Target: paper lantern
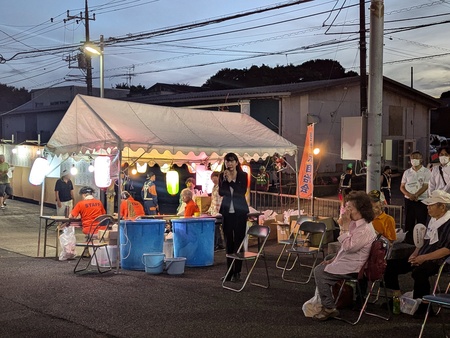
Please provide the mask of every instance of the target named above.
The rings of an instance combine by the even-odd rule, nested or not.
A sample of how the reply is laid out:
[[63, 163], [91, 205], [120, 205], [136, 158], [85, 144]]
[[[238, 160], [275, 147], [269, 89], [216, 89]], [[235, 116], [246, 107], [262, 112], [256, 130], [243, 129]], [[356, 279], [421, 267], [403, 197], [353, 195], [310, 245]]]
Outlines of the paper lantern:
[[88, 167], [88, 171], [91, 173], [94, 172], [95, 169], [93, 163], [91, 162]]
[[147, 163], [145, 163], [142, 165], [141, 165], [137, 162], [136, 161], [136, 166], [138, 174], [139, 173], [146, 173], [147, 169]]
[[76, 175], [78, 174], [78, 169], [74, 166], [76, 165], [73, 165], [70, 170], [71, 175], [75, 176]]
[[29, 178], [29, 182], [33, 185], [41, 185], [43, 182], [50, 168], [49, 163], [46, 158], [44, 158], [38, 157], [34, 162], [30, 172]]
[[99, 156], [95, 158], [94, 163], [94, 178], [96, 186], [100, 188], [105, 188], [111, 186], [110, 169], [111, 161], [109, 157], [110, 156]]
[[242, 164], [242, 169], [247, 175], [248, 180], [247, 184], [247, 188], [250, 188], [251, 178], [251, 169], [249, 164], [245, 162], [245, 163]]
[[178, 193], [179, 189], [179, 175], [177, 171], [173, 170], [169, 170], [166, 174], [166, 182], [167, 190], [170, 195], [175, 195]]
[[171, 166], [167, 163], [163, 164], [160, 168], [160, 171], [163, 173], [167, 173], [171, 168]]

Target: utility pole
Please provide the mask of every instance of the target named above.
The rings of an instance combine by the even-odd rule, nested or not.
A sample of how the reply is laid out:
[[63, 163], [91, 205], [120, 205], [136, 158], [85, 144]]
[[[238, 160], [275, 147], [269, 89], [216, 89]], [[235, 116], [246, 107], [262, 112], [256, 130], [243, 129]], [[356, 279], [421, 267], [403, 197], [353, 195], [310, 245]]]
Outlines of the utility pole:
[[372, 0], [370, 8], [370, 41], [369, 64], [369, 84], [368, 107], [368, 125], [371, 127], [367, 129], [367, 178], [366, 191], [368, 192], [375, 189], [379, 190], [380, 186], [381, 164], [381, 149], [382, 127], [383, 93], [383, 41], [384, 19], [384, 4], [383, 0]]
[[[95, 20], [95, 13], [92, 18], [89, 17], [88, 4], [88, 0], [85, 0], [85, 12], [80, 12], [78, 16], [77, 15], [73, 16], [69, 14], [69, 10], [67, 10], [67, 19], [64, 20], [64, 22], [75, 19], [77, 23], [83, 20], [85, 21], [85, 42], [88, 43], [90, 42], [89, 21], [91, 20]], [[91, 56], [84, 53], [86, 71], [86, 75], [87, 93], [88, 96], [92, 96], [92, 69]]]
[[365, 161], [367, 157], [367, 111], [368, 107], [367, 88], [367, 55], [366, 32], [365, 7], [365, 0], [360, 0], [359, 5], [359, 34], [360, 56], [360, 114], [362, 118], [362, 143], [361, 160]]

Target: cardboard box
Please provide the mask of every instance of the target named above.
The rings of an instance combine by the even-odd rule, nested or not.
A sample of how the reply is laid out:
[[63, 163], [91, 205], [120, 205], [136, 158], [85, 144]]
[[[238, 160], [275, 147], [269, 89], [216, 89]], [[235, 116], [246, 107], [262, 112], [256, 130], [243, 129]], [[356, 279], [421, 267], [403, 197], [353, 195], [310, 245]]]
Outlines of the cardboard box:
[[200, 212], [202, 213], [206, 213], [208, 210], [210, 206], [211, 202], [211, 197], [209, 196], [195, 196], [194, 199], [195, 202], [199, 208]]

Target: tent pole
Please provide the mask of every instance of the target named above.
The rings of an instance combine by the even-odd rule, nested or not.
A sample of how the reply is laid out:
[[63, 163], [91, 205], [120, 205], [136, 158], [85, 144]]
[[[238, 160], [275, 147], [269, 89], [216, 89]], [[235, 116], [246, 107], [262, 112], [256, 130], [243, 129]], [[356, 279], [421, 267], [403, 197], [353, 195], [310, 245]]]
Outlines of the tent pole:
[[45, 198], [45, 183], [46, 177], [45, 177], [41, 186], [41, 193], [40, 210], [40, 216], [43, 216], [44, 196]]
[[[118, 170], [118, 187], [117, 192], [118, 190], [117, 206], [118, 228], [118, 232], [119, 234], [119, 228], [121, 216], [120, 211], [121, 200], [122, 186], [122, 175], [121, 171], [122, 155], [123, 145], [122, 147], [122, 142], [119, 141], [118, 148], [119, 152], [118, 163], [117, 162]], [[116, 273], [119, 273], [120, 257], [121, 257], [120, 248], [120, 237], [118, 234], [117, 238], [117, 246], [116, 267]]]
[[294, 158], [295, 168], [296, 185], [297, 204], [297, 209], [300, 216], [300, 199], [298, 191], [299, 173], [298, 156], [298, 151], [296, 151], [295, 154]]

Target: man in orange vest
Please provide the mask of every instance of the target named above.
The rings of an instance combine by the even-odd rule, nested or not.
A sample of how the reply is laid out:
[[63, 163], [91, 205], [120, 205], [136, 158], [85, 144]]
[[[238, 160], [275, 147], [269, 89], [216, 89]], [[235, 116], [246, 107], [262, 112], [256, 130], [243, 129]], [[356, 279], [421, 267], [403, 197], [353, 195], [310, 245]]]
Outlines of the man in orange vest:
[[80, 189], [79, 194], [82, 195], [83, 200], [79, 201], [71, 212], [69, 216], [70, 218], [74, 218], [81, 217], [82, 225], [82, 229], [83, 233], [87, 235], [93, 232], [96, 225], [92, 223], [98, 216], [107, 214], [101, 201], [97, 199], [93, 196], [94, 191], [95, 190], [88, 186], [85, 186]]
[[157, 195], [156, 186], [154, 182], [156, 178], [155, 174], [152, 172], [147, 173], [147, 179], [144, 184], [141, 193], [142, 198], [144, 202], [144, 209], [146, 215], [156, 215], [158, 212], [158, 200]]
[[123, 190], [122, 195], [122, 200], [120, 208], [120, 214], [123, 219], [133, 220], [137, 217], [145, 215], [145, 212], [143, 207], [141, 203], [137, 201], [131, 196], [129, 192]]

